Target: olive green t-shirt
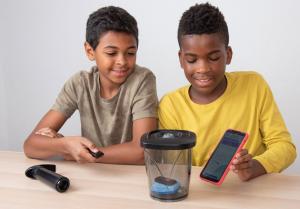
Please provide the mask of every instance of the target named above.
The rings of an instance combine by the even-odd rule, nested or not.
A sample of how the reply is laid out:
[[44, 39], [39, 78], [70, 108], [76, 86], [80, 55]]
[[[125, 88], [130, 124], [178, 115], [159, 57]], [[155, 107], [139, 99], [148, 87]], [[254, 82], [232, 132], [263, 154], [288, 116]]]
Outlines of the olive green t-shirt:
[[101, 99], [100, 92], [99, 73], [97, 67], [92, 67], [90, 71], [81, 71], [72, 76], [64, 85], [55, 102], [51, 109], [57, 111], [62, 112], [68, 119], [78, 108], [80, 116], [82, 136], [88, 138], [98, 146], [106, 146], [123, 143], [132, 140], [132, 131], [133, 121], [139, 119], [149, 117], [157, 118], [157, 110], [158, 100], [156, 90], [156, 80], [154, 75], [150, 70], [136, 65], [134, 70], [120, 87], [119, 91], [112, 99]]

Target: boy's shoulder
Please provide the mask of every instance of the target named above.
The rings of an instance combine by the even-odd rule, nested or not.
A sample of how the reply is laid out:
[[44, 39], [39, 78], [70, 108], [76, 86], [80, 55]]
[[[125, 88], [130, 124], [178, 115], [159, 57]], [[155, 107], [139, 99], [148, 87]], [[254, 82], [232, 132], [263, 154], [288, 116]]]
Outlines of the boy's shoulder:
[[98, 71], [97, 66], [94, 66], [92, 67], [88, 70], [81, 70], [76, 72], [71, 76], [69, 80], [73, 80], [72, 81], [77, 83], [81, 81], [82, 79], [84, 80], [88, 80], [90, 79], [98, 76]]
[[149, 69], [148, 68], [137, 65], [135, 65], [135, 69], [134, 70], [130, 76], [133, 77], [142, 77], [153, 76], [155, 77], [154, 73]]
[[226, 72], [225, 74], [228, 79], [239, 80], [241, 81], [246, 80], [263, 80], [263, 76], [257, 72], [255, 71], [233, 71], [231, 72]]
[[126, 80], [124, 84], [126, 86], [131, 88], [134, 86], [136, 86], [137, 89], [141, 84], [147, 82], [145, 83], [153, 84], [151, 83], [155, 82], [156, 78], [153, 72], [150, 70], [148, 68], [137, 65], [136, 65], [133, 71]]
[[176, 101], [181, 100], [183, 99], [188, 100], [190, 99], [188, 95], [188, 91], [190, 87], [190, 85], [187, 85], [183, 86], [167, 93], [162, 97], [161, 101], [165, 100], [169, 100]]
[[225, 75], [229, 84], [229, 91], [241, 89], [245, 90], [247, 89], [251, 91], [252, 92], [254, 92], [255, 89], [260, 90], [267, 88], [268, 88], [268, 84], [267, 83], [261, 74], [255, 71], [235, 71], [233, 72], [226, 72]]
[[72, 89], [75, 91], [79, 92], [87, 88], [92, 88], [97, 86], [97, 82], [99, 78], [98, 71], [96, 66], [94, 66], [89, 69], [90, 70], [83, 70], [75, 72], [74, 74], [70, 76], [68, 80], [64, 83], [65, 88]]

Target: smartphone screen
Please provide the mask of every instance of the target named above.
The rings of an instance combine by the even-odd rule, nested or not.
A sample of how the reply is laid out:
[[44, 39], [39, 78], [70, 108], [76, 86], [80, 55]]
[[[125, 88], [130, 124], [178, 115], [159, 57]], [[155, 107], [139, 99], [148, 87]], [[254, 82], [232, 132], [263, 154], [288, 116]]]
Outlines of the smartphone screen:
[[247, 134], [239, 131], [231, 130], [227, 130], [220, 141], [201, 173], [200, 176], [202, 179], [207, 180], [213, 183], [219, 184], [223, 181], [225, 176], [229, 170], [229, 164], [237, 152], [242, 147], [246, 140], [248, 136]]

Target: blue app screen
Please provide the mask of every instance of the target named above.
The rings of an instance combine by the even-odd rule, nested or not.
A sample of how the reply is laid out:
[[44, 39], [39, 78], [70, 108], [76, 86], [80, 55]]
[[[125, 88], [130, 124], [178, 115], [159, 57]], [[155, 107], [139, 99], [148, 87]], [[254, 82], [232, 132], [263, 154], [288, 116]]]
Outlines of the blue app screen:
[[231, 160], [239, 146], [242, 142], [244, 135], [234, 133], [230, 132], [226, 132], [223, 138], [217, 147], [209, 161], [203, 173], [204, 176], [207, 177], [212, 180], [219, 181], [227, 167], [227, 166]]

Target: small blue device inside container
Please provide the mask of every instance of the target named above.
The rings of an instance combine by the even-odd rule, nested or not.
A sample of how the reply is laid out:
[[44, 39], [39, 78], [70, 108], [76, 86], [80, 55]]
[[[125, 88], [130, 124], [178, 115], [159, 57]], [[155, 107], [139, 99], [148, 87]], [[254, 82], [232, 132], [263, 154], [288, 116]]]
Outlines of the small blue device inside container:
[[156, 177], [152, 185], [151, 190], [151, 191], [161, 195], [168, 195], [177, 193], [177, 192], [180, 188], [180, 183], [176, 180], [169, 178], [161, 176], [157, 177]]

